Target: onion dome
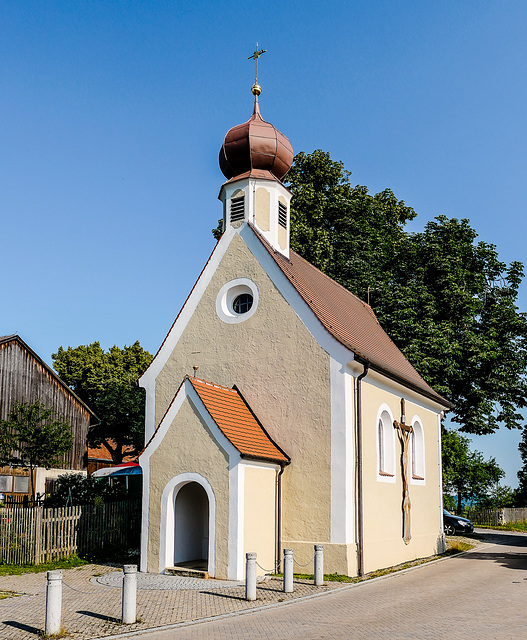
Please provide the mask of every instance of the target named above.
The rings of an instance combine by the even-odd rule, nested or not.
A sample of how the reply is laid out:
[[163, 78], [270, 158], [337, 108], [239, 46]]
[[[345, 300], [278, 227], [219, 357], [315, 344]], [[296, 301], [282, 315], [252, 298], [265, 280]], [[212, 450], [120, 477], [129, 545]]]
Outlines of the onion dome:
[[268, 176], [281, 181], [292, 166], [293, 158], [293, 149], [289, 140], [271, 124], [263, 120], [260, 113], [258, 102], [258, 96], [261, 92], [260, 86], [256, 83], [252, 89], [255, 99], [253, 113], [249, 121], [231, 128], [226, 135], [219, 156], [220, 169], [227, 179], [233, 178], [256, 170], [267, 171], [272, 175]]

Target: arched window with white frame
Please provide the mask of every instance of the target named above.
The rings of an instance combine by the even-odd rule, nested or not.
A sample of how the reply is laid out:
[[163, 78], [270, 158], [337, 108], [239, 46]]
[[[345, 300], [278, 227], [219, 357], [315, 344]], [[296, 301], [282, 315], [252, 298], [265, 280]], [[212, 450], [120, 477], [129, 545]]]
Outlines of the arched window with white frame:
[[425, 480], [425, 452], [424, 431], [420, 420], [416, 415], [412, 420], [411, 453], [411, 481], [415, 484], [424, 484]]
[[395, 430], [393, 426], [393, 417], [389, 408], [387, 405], [382, 405], [378, 412], [376, 430], [377, 458], [377, 480], [384, 482], [395, 482]]

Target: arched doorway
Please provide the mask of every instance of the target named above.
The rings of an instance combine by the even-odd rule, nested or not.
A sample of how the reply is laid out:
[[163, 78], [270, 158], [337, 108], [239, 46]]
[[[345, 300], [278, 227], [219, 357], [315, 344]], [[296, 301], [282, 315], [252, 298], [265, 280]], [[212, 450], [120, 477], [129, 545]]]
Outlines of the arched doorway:
[[174, 513], [174, 566], [183, 566], [208, 571], [209, 537], [209, 502], [207, 493], [203, 487], [196, 482], [188, 482], [181, 487], [175, 496]]

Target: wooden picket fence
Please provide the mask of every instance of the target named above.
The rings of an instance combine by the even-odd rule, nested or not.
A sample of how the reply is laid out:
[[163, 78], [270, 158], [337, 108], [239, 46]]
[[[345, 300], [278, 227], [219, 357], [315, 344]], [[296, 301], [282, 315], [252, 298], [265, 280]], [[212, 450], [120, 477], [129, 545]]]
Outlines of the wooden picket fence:
[[0, 564], [40, 564], [73, 555], [88, 557], [116, 549], [124, 550], [139, 548], [140, 522], [140, 500], [131, 500], [123, 502], [108, 503], [101, 505], [86, 505], [56, 508], [11, 506], [0, 509]]
[[499, 509], [466, 509], [466, 516], [476, 524], [486, 525], [490, 526], [504, 524], [508, 523], [525, 522], [527, 521], [527, 508], [503, 508]]

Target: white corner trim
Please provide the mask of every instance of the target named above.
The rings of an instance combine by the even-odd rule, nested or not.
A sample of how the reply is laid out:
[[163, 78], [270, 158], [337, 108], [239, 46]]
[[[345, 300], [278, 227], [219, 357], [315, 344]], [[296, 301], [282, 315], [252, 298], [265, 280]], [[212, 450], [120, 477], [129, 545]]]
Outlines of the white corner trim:
[[228, 578], [231, 580], [239, 580], [243, 579], [244, 571], [243, 552], [244, 546], [244, 526], [245, 522], [244, 513], [244, 499], [245, 493], [244, 489], [245, 473], [245, 469], [243, 465], [239, 463], [229, 467], [229, 514], [228, 547], [229, 558], [228, 569]]
[[354, 466], [353, 451], [353, 392], [352, 377], [345, 363], [330, 358], [331, 404], [331, 542], [335, 544], [345, 544], [354, 542], [353, 475]]
[[142, 483], [142, 502], [141, 525], [140, 558], [140, 572], [148, 572], [148, 552], [149, 530], [150, 485], [150, 462], [149, 457], [144, 457], [141, 455], [138, 459], [143, 474]]
[[202, 486], [207, 494], [209, 505], [209, 537], [208, 560], [208, 571], [211, 577], [215, 577], [216, 523], [216, 501], [213, 489], [208, 480], [200, 474], [191, 472], [186, 472], [173, 477], [167, 484], [164, 489], [161, 500], [160, 537], [159, 573], [165, 573], [166, 566], [173, 566], [174, 558], [175, 512], [175, 500], [180, 489], [189, 482], [195, 482]]

